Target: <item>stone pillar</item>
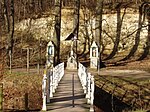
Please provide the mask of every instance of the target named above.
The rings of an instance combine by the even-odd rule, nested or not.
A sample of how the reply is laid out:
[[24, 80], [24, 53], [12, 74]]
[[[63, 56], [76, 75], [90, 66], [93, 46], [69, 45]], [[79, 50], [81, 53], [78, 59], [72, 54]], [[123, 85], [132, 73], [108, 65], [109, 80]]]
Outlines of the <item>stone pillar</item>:
[[95, 42], [94, 40], [90, 49], [90, 68], [97, 68], [98, 64], [98, 47]]

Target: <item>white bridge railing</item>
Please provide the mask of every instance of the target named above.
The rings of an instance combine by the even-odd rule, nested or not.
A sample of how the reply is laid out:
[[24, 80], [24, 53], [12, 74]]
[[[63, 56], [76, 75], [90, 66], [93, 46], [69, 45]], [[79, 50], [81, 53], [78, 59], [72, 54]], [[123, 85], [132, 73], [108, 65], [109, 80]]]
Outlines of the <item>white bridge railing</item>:
[[94, 76], [90, 75], [92, 74], [87, 72], [87, 68], [85, 67], [80, 63], [79, 64], [78, 75], [82, 86], [85, 94], [86, 94], [87, 102], [89, 104], [91, 104], [90, 111], [90, 112], [94, 112], [93, 104], [94, 98], [94, 85], [95, 87], [94, 82]]
[[[46, 111], [46, 103], [49, 102], [50, 102], [50, 97], [53, 97], [53, 95], [55, 92], [55, 91], [57, 88], [60, 81], [64, 75], [64, 63], [60, 63], [60, 64], [56, 66], [52, 69], [51, 68], [48, 72], [48, 69], [46, 74], [46, 70], [44, 73], [42, 85], [42, 89], [43, 103], [42, 110], [45, 111]], [[87, 72], [87, 68], [85, 67], [80, 63], [79, 64], [78, 75], [82, 86], [85, 94], [86, 94], [87, 102], [89, 104], [91, 104], [90, 111], [90, 112], [94, 112], [93, 104], [94, 98], [94, 76], [93, 76], [89, 73]]]
[[46, 111], [46, 103], [49, 102], [50, 102], [50, 97], [53, 97], [53, 93], [55, 93], [55, 91], [57, 88], [60, 81], [64, 75], [64, 63], [61, 63], [59, 64], [53, 68], [44, 72], [44, 74], [42, 84], [42, 92], [43, 90], [42, 94], [43, 98], [43, 103], [42, 110], [45, 111]]

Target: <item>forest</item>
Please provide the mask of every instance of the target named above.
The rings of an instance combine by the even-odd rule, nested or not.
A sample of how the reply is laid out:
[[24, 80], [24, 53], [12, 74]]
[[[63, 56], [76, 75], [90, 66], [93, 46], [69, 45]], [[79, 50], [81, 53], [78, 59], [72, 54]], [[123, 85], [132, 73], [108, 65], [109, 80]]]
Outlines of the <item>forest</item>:
[[[32, 20], [36, 20], [40, 18], [49, 17], [52, 19], [47, 26], [48, 31], [46, 32], [48, 36], [53, 36], [53, 40], [57, 41], [56, 44], [58, 53], [56, 53], [58, 58], [56, 59], [58, 64], [62, 54], [60, 49], [61, 43], [61, 38], [63, 32], [61, 28], [63, 24], [67, 24], [62, 22], [61, 15], [63, 20], [63, 10], [67, 9], [72, 11], [73, 7], [77, 7], [73, 14], [69, 14], [72, 16], [72, 21], [74, 21], [72, 29], [64, 28], [71, 32], [78, 32], [79, 37], [81, 41], [78, 46], [84, 46], [78, 49], [78, 54], [79, 58], [82, 58], [88, 56], [90, 47], [93, 40], [98, 42], [97, 43], [101, 52], [100, 57], [104, 60], [109, 60], [113, 58], [118, 54], [124, 54], [123, 51], [126, 52], [124, 57], [118, 61], [124, 61], [129, 59], [134, 56], [136, 52], [140, 52], [139, 56], [137, 60], [142, 60], [149, 56], [150, 39], [149, 32], [149, 21], [150, 23], [149, 16], [150, 14], [149, 1], [133, 0], [132, 1], [126, 0], [101, 0], [97, 2], [96, 0], [81, 0], [80, 2], [72, 0], [43, 0], [45, 1], [39, 0], [0, 0], [0, 27], [1, 45], [1, 49], [0, 47], [2, 57], [7, 57], [7, 65], [9, 65], [9, 58], [13, 53], [13, 59], [15, 60], [21, 51], [22, 58], [25, 57], [26, 52], [23, 49], [23, 43], [31, 47], [33, 44], [30, 42], [35, 42], [36, 48], [34, 54], [39, 55], [34, 57], [38, 58], [40, 54], [39, 52], [44, 52], [48, 39], [43, 38], [40, 34], [40, 40], [35, 36], [31, 30], [31, 26], [24, 30], [20, 31], [17, 30], [18, 26], [16, 25], [22, 22], [21, 21], [30, 19], [27, 24], [32, 24]], [[136, 23], [132, 25], [128, 25], [127, 21], [131, 18], [133, 13], [138, 14], [135, 18]], [[113, 18], [114, 18], [115, 23], [109, 24], [112, 21], [104, 19], [110, 14], [114, 14]], [[33, 61], [37, 63], [40, 60], [38, 59]], [[130, 17], [126, 18], [130, 12], [131, 13]], [[66, 50], [65, 55], [70, 51]], [[55, 27], [57, 24], [60, 28]], [[144, 35], [140, 33], [144, 31]], [[41, 63], [45, 62], [42, 59]], [[125, 28], [125, 23], [127, 25]], [[80, 18], [77, 16], [80, 15]], [[80, 12], [77, 11], [80, 10]]]
[[[41, 84], [42, 76], [42, 72], [35, 73], [37, 68], [44, 69], [46, 61], [46, 48], [49, 41], [53, 41], [55, 45], [55, 65], [61, 62], [66, 62], [70, 51], [71, 41], [66, 41], [69, 35], [77, 36], [77, 40], [74, 44], [74, 51], [77, 55], [77, 59], [87, 67], [89, 67], [90, 61], [90, 48], [94, 40], [98, 46], [99, 54], [100, 69], [103, 70], [111, 69], [114, 73], [115, 69], [133, 69], [146, 71], [147, 75], [150, 71], [149, 65], [150, 57], [150, 0], [0, 0], [0, 81], [4, 83], [4, 108], [11, 109], [20, 109], [19, 105], [24, 105], [24, 93], [29, 93], [29, 103], [28, 105], [30, 109], [41, 109], [42, 95]], [[120, 86], [124, 97], [124, 88], [128, 89], [135, 88], [136, 98], [141, 92], [146, 93], [141, 97], [147, 97], [146, 101], [149, 101], [146, 92], [149, 91], [149, 79], [140, 81], [140, 79], [132, 80], [133, 77], [129, 80], [125, 78], [115, 77], [115, 82], [121, 85], [125, 83], [127, 85]], [[106, 82], [112, 80], [112, 76], [103, 77], [97, 76], [96, 84], [100, 84], [99, 81], [101, 80], [101, 84]], [[26, 73], [15, 72], [11, 73], [7, 72], [13, 70], [20, 69]], [[29, 67], [35, 69], [35, 71], [30, 73], [26, 71]], [[140, 109], [145, 103], [138, 102], [137, 104]], [[150, 102], [144, 107], [147, 108]], [[138, 93], [139, 88], [142, 90]], [[131, 89], [131, 95], [133, 92]], [[0, 83], [1, 88], [2, 83]], [[141, 88], [138, 84], [140, 84]]]

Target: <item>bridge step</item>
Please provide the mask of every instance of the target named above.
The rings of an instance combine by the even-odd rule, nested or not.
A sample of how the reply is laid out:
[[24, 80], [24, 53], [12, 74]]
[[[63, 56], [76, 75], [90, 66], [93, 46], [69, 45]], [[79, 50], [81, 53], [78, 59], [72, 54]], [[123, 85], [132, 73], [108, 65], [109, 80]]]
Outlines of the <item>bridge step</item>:
[[[51, 112], [89, 112], [90, 105], [86, 104], [85, 94], [83, 92], [82, 87], [79, 80], [77, 73], [77, 71], [73, 70], [75, 71], [65, 71], [65, 75], [64, 76], [60, 82], [55, 94], [54, 93], [54, 97], [50, 99], [50, 103], [47, 104], [47, 110]], [[74, 73], [74, 91], [75, 89], [74, 94], [74, 106], [73, 108], [73, 104], [72, 101], [73, 103], [72, 86], [72, 77]]]

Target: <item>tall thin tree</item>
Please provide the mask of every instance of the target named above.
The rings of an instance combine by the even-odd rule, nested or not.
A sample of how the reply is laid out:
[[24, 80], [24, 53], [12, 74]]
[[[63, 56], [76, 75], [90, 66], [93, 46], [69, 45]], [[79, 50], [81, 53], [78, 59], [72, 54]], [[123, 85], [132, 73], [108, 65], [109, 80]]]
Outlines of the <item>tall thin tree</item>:
[[120, 61], [124, 61], [130, 59], [133, 55], [134, 57], [134, 55], [138, 48], [140, 41], [140, 35], [143, 23], [144, 23], [144, 18], [142, 22], [143, 11], [143, 8], [145, 4], [146, 3], [142, 3], [139, 7], [139, 15], [138, 26], [138, 30], [137, 30], [134, 42], [134, 44], [131, 50], [127, 56]]
[[11, 0], [10, 5], [10, 13], [8, 9], [9, 6], [7, 5], [8, 1], [6, 0], [4, 0], [5, 15], [5, 21], [7, 22], [5, 22], [7, 29], [6, 27], [7, 35], [7, 56], [9, 60], [10, 58], [10, 69], [11, 67], [12, 53], [13, 47], [13, 43], [14, 29], [14, 0]]
[[54, 41], [56, 48], [55, 53], [56, 55], [55, 60], [56, 60], [55, 64], [61, 63], [60, 62], [60, 39], [61, 25], [61, 6], [62, 0], [55, 0], [55, 20], [54, 31], [54, 35], [53, 39], [54, 37]]
[[118, 48], [121, 36], [121, 31], [123, 20], [126, 10], [126, 9], [125, 7], [124, 12], [121, 18], [121, 8], [122, 4], [120, 3], [116, 5], [118, 6], [114, 7], [116, 8], [117, 16], [117, 24], [116, 35], [116, 39], [115, 40], [113, 49], [109, 56], [104, 60], [106, 60], [110, 59], [114, 57], [118, 51]]
[[77, 47], [77, 43], [79, 28], [79, 22], [80, 8], [80, 0], [74, 0], [75, 4], [74, 9], [74, 21], [73, 25], [74, 27], [74, 31], [73, 32], [76, 37], [75, 45], [76, 47], [76, 54], [77, 68], [78, 66], [78, 58]]
[[103, 7], [103, 0], [97, 0], [96, 11], [95, 17], [96, 15], [95, 28], [96, 28], [95, 31], [95, 41], [97, 42], [99, 50], [99, 57], [98, 62], [99, 68], [105, 67], [104, 63], [102, 62], [100, 50], [101, 48], [100, 49], [100, 45], [102, 42], [102, 21]]
[[150, 48], [150, 5], [147, 4], [145, 8], [145, 13], [147, 17], [148, 25], [148, 33], [145, 46], [144, 47], [144, 51], [140, 58], [137, 60], [142, 60], [146, 58], [148, 56], [150, 51], [149, 52]]

